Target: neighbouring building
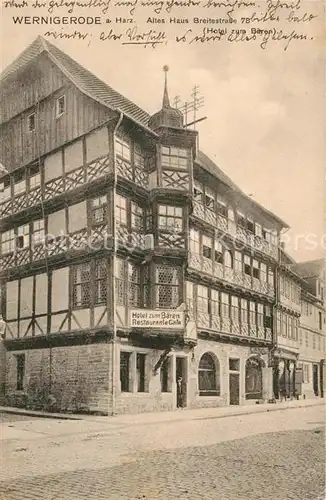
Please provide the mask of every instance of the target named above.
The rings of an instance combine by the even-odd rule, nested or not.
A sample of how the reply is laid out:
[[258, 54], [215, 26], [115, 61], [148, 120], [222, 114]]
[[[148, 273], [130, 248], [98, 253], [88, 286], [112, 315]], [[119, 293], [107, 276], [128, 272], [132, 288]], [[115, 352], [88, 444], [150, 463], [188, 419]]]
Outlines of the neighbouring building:
[[277, 279], [275, 309], [276, 321], [275, 325], [276, 345], [274, 352], [274, 393], [277, 398], [292, 398], [296, 396], [296, 370], [298, 366], [299, 350], [299, 330], [301, 294], [301, 287], [305, 281], [293, 271], [292, 266], [293, 261], [284, 251], [281, 246], [279, 265], [277, 269]]
[[303, 277], [305, 283], [301, 290], [301, 310], [299, 340], [299, 366], [302, 371], [303, 385], [303, 394], [305, 397], [324, 396], [326, 372], [325, 359], [326, 347], [325, 343], [326, 335], [326, 319], [325, 308], [326, 282], [325, 259], [299, 263], [293, 266], [296, 273]]
[[[189, 408], [251, 403], [273, 398], [273, 378], [282, 376], [282, 362], [298, 358], [298, 326], [301, 277], [286, 266], [280, 271], [279, 236], [286, 223], [246, 195], [198, 147], [198, 133], [184, 126], [182, 112], [171, 107], [165, 80], [162, 108], [151, 116], [93, 75], [56, 47], [39, 37], [1, 74], [0, 160], [5, 170], [0, 179], [0, 248], [1, 312], [6, 325], [4, 343], [6, 360], [5, 393], [7, 404], [67, 411], [87, 411], [108, 414], [168, 410], [181, 406]], [[287, 335], [282, 337], [276, 327], [277, 321], [287, 325]]]

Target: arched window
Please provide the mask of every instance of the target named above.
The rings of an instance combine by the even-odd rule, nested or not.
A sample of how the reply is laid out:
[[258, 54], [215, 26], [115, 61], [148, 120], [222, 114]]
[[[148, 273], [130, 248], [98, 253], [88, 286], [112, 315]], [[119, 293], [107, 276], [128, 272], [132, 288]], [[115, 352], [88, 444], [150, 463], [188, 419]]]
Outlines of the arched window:
[[262, 361], [255, 357], [250, 357], [246, 362], [246, 374], [245, 383], [246, 399], [258, 399], [262, 398]]
[[220, 383], [219, 364], [218, 360], [209, 353], [205, 353], [201, 358], [199, 363], [198, 374], [198, 378], [199, 392], [200, 396], [216, 396], [220, 394]]

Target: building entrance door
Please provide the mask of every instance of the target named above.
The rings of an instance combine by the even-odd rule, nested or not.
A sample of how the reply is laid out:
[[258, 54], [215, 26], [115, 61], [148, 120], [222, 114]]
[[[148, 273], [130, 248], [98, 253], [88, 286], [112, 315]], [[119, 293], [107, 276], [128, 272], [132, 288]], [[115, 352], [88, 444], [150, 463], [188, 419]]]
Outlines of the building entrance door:
[[324, 398], [324, 364], [322, 360], [320, 363], [320, 397]]
[[313, 364], [313, 388], [315, 396], [318, 396], [318, 377], [318, 365]]
[[177, 408], [182, 408], [187, 406], [187, 359], [183, 357], [176, 357], [176, 404]]
[[240, 374], [238, 373], [229, 373], [229, 387], [230, 401], [230, 405], [239, 405], [240, 401]]

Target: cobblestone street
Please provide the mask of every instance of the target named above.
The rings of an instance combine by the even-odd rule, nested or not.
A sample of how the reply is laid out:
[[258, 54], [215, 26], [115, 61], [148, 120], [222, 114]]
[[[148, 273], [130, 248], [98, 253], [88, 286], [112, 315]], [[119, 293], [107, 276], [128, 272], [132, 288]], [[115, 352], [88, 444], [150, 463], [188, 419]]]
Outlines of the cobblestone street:
[[[46, 422], [39, 420], [37, 425], [41, 438], [10, 439], [5, 442], [7, 481], [2, 483], [0, 491], [4, 500], [44, 499], [48, 500], [111, 499], [128, 499], [167, 500], [171, 498], [224, 500], [285, 499], [315, 500], [324, 498], [324, 458], [323, 407], [315, 407], [233, 417], [222, 419], [206, 419], [188, 420], [185, 413], [185, 421], [147, 425], [120, 425], [103, 422]], [[44, 429], [62, 425], [69, 426], [58, 434]], [[21, 422], [27, 434], [27, 423]], [[33, 432], [37, 433], [33, 422]]]

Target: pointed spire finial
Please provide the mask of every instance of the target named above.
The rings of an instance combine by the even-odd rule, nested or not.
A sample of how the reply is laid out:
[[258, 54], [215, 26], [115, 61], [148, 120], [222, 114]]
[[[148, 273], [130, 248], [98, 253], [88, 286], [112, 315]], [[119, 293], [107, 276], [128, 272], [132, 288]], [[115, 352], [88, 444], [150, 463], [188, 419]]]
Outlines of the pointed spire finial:
[[163, 65], [163, 70], [165, 74], [164, 95], [163, 93], [163, 103], [162, 107], [165, 108], [166, 108], [170, 107], [170, 103], [169, 98], [167, 86], [167, 72], [169, 71], [169, 67], [167, 65]]

